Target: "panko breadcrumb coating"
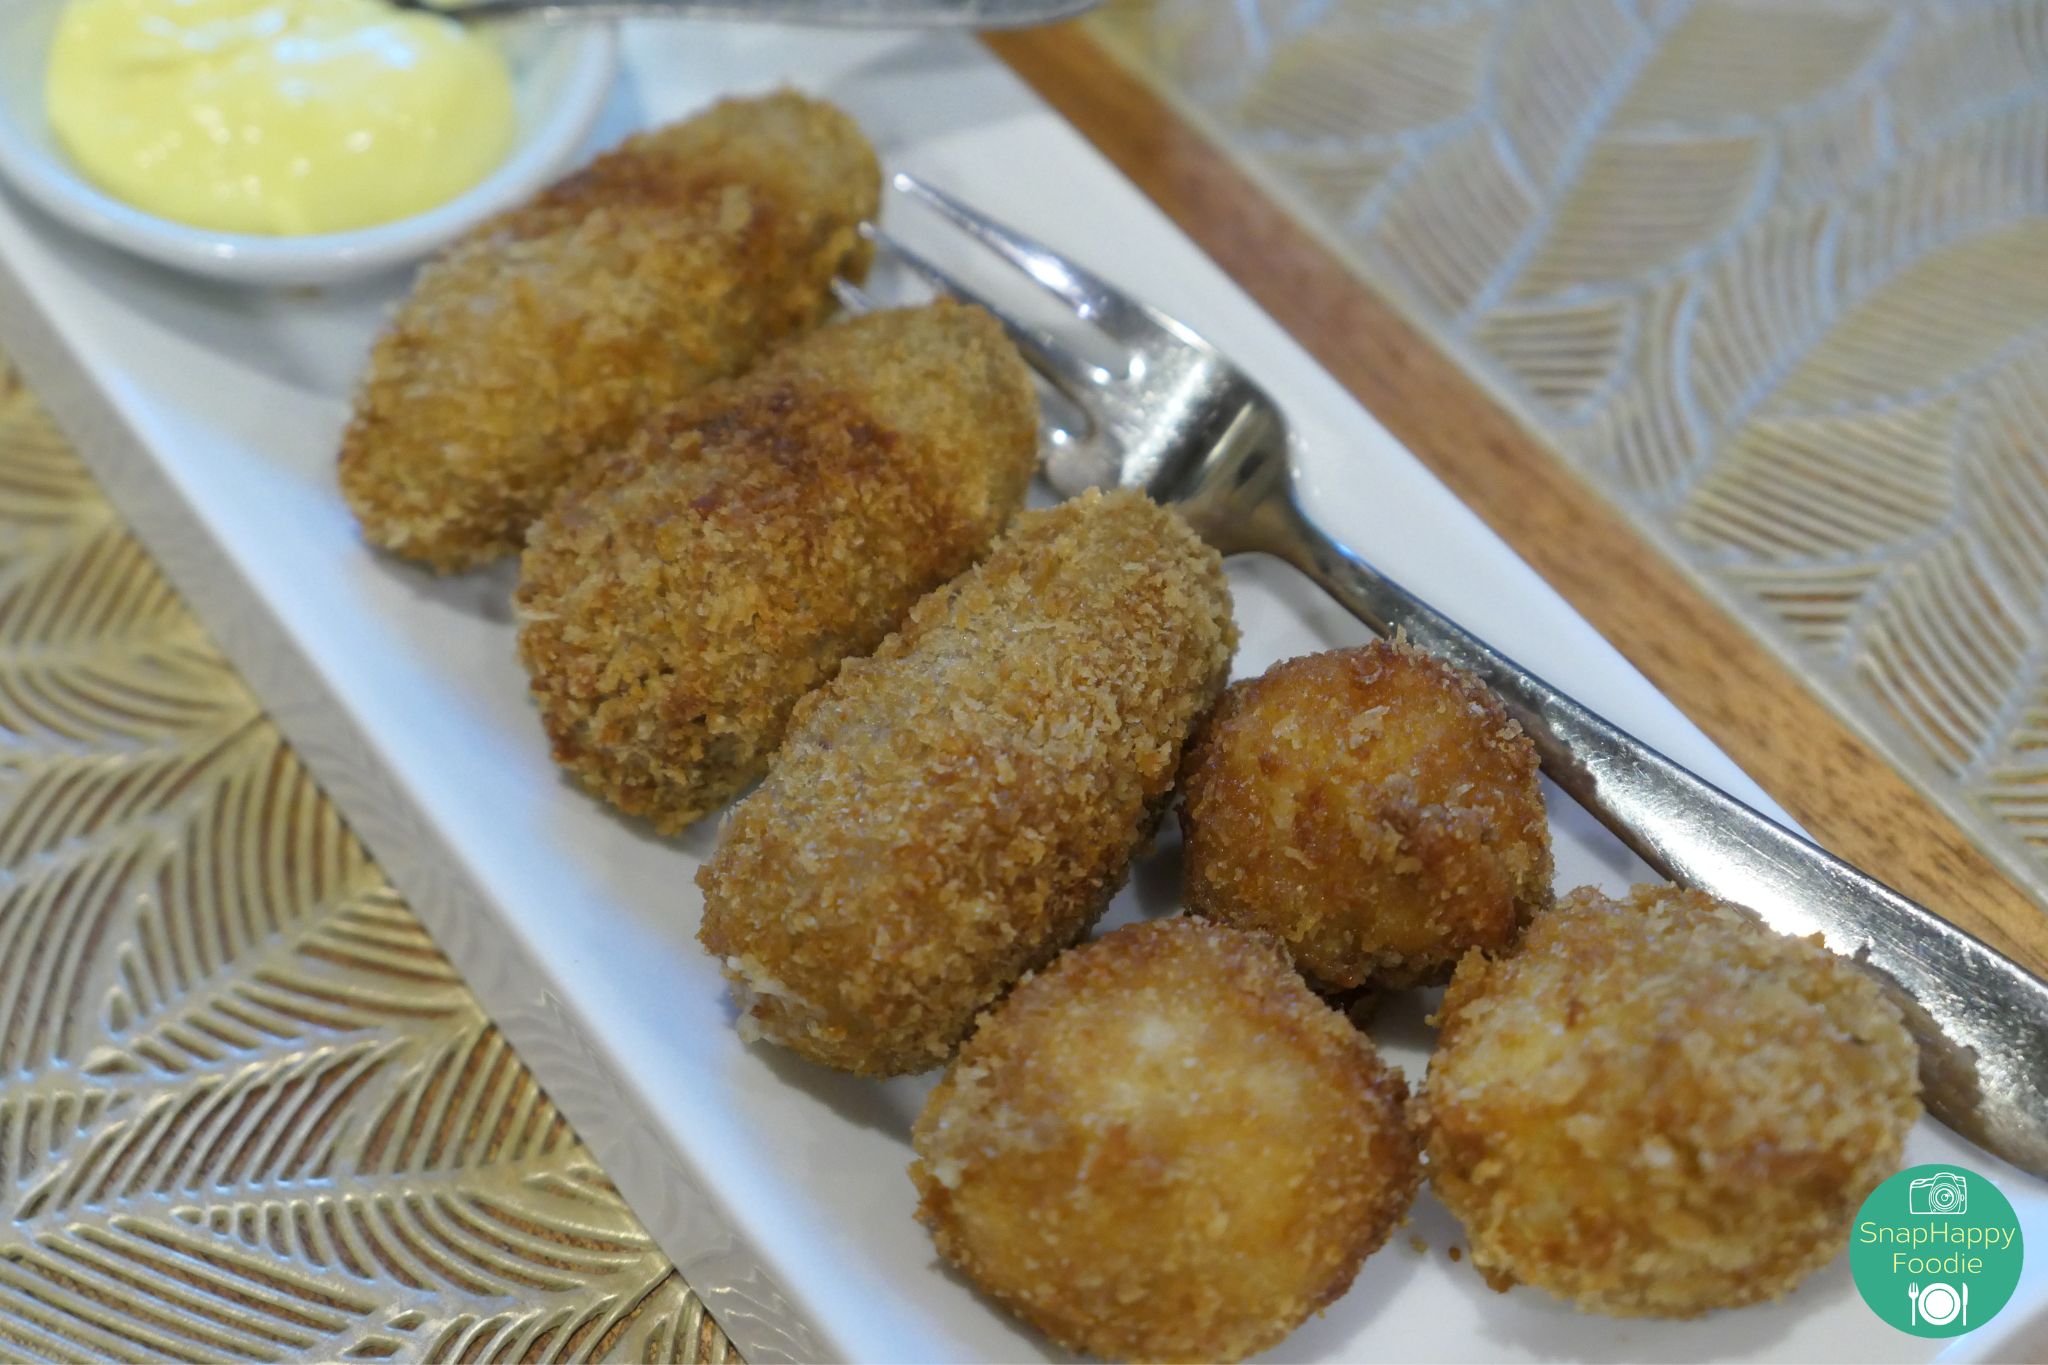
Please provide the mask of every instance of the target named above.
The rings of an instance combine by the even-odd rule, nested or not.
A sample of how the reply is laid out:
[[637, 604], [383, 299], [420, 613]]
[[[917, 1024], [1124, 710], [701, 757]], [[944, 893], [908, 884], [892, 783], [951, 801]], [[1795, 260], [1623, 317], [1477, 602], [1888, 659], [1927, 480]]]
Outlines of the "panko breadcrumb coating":
[[713, 385], [650, 424], [623, 453], [585, 468], [531, 533], [517, 596], [521, 652], [557, 759], [589, 789], [667, 833], [716, 808], [761, 775], [799, 697], [833, 676], [846, 657], [871, 651], [923, 595], [972, 565], [1021, 507], [1037, 457], [1037, 401], [1028, 370], [998, 325], [983, 311], [944, 300], [921, 308], [871, 314], [791, 342], [745, 376]]
[[1109, 1360], [1235, 1360], [1271, 1345], [1345, 1293], [1364, 1261], [1405, 1217], [1420, 1179], [1417, 1143], [1405, 1120], [1406, 1085], [1350, 1023], [1313, 996], [1273, 938], [1183, 917], [1127, 927], [1063, 955], [986, 1015], [921, 1114], [913, 1133], [920, 1212], [942, 1253], [986, 1290], [1063, 1345]]
[[1499, 1290], [1519, 1280], [1605, 1315], [1684, 1317], [1781, 1297], [1842, 1249], [1859, 1202], [1899, 1166], [1905, 1134], [1919, 1114], [1916, 1047], [1895, 1008], [1860, 970], [1811, 941], [1779, 936], [1742, 911], [1695, 891], [1645, 885], [1620, 902], [1583, 888], [1534, 921], [1515, 956], [1495, 961], [1473, 952], [1459, 966], [1440, 1008], [1441, 1035], [1417, 1109], [1433, 1188], [1466, 1228], [1473, 1262]]
[[818, 322], [830, 308], [833, 275], [864, 271], [868, 253], [856, 226], [877, 210], [880, 170], [873, 150], [848, 116], [828, 105], [786, 92], [759, 99], [727, 101], [691, 120], [638, 135], [524, 205], [482, 224], [423, 268], [410, 296], [373, 351], [339, 455], [341, 488], [370, 542], [444, 572], [473, 567], [518, 549], [528, 527], [580, 462], [623, 441], [640, 420], [709, 380], [739, 372], [777, 340]]
[[1534, 747], [1491, 693], [1469, 674], [1406, 644], [1377, 642], [1288, 660], [1230, 688], [1189, 747], [1183, 774], [1186, 896], [1190, 909], [1216, 920], [1279, 934], [1304, 972], [1326, 990], [1441, 982], [1468, 948], [1501, 949], [1551, 896], [1552, 857]]
[[1220, 559], [1176, 516], [1135, 493], [1093, 494], [1021, 517], [980, 566], [920, 602], [901, 631], [799, 704], [764, 784], [737, 807], [698, 879], [706, 898], [699, 940], [723, 965], [742, 1013], [741, 1026], [829, 1066], [872, 1075], [924, 1071], [946, 1060], [984, 1006], [1087, 930], [1105, 907], [1168, 798], [1184, 738], [1223, 685], [1236, 636]]

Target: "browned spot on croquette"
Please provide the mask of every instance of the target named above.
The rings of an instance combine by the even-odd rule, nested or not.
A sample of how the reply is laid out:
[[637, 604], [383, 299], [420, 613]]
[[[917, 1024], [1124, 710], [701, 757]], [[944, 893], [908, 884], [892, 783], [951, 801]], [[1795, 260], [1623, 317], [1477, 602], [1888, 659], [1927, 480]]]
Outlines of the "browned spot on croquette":
[[1220, 559], [1176, 516], [1134, 493], [1091, 494], [1049, 510], [1025, 513], [980, 566], [920, 601], [900, 632], [799, 704], [765, 783], [733, 812], [715, 855], [698, 873], [706, 897], [700, 940], [723, 963], [749, 1028], [832, 1067], [886, 1075], [940, 1065], [969, 1030], [976, 1012], [1085, 931], [1107, 904], [1169, 795], [1184, 738], [1221, 688], [1236, 637]]
[[1204, 916], [1280, 935], [1305, 973], [1327, 989], [1407, 985], [1442, 980], [1466, 949], [1503, 947], [1550, 896], [1551, 853], [1534, 749], [1492, 694], [1468, 674], [1403, 644], [1380, 642], [1292, 659], [1231, 687], [1190, 746], [1184, 767], [1185, 876], [1188, 906]]
[[1183, 918], [1127, 927], [1065, 954], [985, 1015], [915, 1125], [912, 1175], [922, 1197], [919, 1212], [944, 1256], [1025, 1319], [1069, 1347], [1110, 1360], [1234, 1360], [1273, 1344], [1346, 1291], [1364, 1261], [1404, 1218], [1419, 1181], [1417, 1145], [1403, 1115], [1407, 1087], [1360, 1033], [1310, 992], [1273, 938]]
[[832, 276], [864, 270], [868, 249], [855, 228], [877, 208], [880, 171], [873, 151], [849, 117], [828, 105], [786, 92], [759, 99], [727, 101], [686, 122], [639, 134], [534, 200], [476, 228], [423, 267], [412, 293], [372, 352], [339, 457], [341, 488], [370, 542], [445, 572], [469, 568], [514, 551], [561, 484], [585, 461], [622, 443], [643, 417], [708, 381], [740, 371], [776, 341], [817, 322], [830, 309]]

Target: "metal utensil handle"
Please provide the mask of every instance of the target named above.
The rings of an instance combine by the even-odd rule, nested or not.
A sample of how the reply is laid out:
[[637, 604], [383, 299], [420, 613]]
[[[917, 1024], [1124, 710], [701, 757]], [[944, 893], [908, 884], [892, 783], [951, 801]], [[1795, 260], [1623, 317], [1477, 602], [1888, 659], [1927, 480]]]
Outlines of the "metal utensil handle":
[[1535, 744], [1545, 773], [1657, 871], [1681, 884], [1749, 908], [1778, 931], [1802, 935], [1820, 932], [1833, 950], [1861, 961], [1892, 988], [1922, 1046], [1923, 1097], [1931, 1113], [1960, 1133], [2038, 1175], [2048, 1177], [2048, 984], [1962, 930], [1749, 807], [1605, 720], [1464, 630], [1325, 534], [1285, 489], [1276, 489], [1267, 549], [1296, 566], [1380, 636], [1402, 631], [1416, 644], [1472, 672], [1495, 691]]
[[401, 0], [403, 7], [435, 11], [469, 22], [531, 17], [546, 24], [653, 17], [675, 17], [836, 27], [935, 27], [986, 29], [1020, 28], [1055, 22], [1085, 12], [1101, 0], [444, 0]]

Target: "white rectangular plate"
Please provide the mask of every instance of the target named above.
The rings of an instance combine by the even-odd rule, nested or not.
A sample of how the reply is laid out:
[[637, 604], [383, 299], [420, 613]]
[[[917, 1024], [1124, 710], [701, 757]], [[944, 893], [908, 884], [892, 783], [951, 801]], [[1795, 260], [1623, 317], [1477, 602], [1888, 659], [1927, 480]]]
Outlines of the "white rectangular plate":
[[[577, 793], [553, 770], [514, 655], [508, 571], [440, 581], [365, 551], [336, 492], [332, 465], [351, 382], [402, 278], [322, 294], [240, 292], [199, 284], [101, 250], [0, 197], [0, 342], [11, 351], [132, 521], [635, 1208], [749, 1359], [1031, 1360], [1057, 1353], [941, 1267], [912, 1215], [907, 1132], [930, 1078], [879, 1084], [829, 1073], [735, 1037], [721, 977], [693, 940], [700, 904], [691, 876], [715, 836], [709, 823], [673, 842], [653, 838]], [[1303, 484], [1313, 510], [1364, 552], [1497, 644], [1719, 784], [1763, 805], [1762, 794], [1080, 138], [978, 45], [957, 37], [843, 36], [649, 22], [627, 33], [628, 73], [601, 136], [684, 115], [717, 95], [794, 83], [843, 104], [863, 122], [890, 166], [913, 170], [1075, 253], [1214, 338], [1280, 400], [1298, 427]], [[1926, 1359], [1939, 1344], [1895, 1333], [1864, 1308], [1840, 1259], [1783, 1303], [1679, 1324], [1581, 1316], [1527, 1289], [1500, 1297], [1445, 1253], [1461, 1234], [1426, 1194], [1413, 1217], [1425, 1254], [1400, 1237], [1368, 1263], [1349, 1295], [1270, 1354], [1272, 1359]], [[2018, 1299], [1995, 1323], [1949, 1345], [1961, 1357], [2011, 1356], [2048, 1331], [2048, 1189], [1923, 1122], [1907, 1159], [1961, 1159], [1999, 1180], [2039, 1251]], [[1236, 671], [1363, 636], [1356, 624], [1275, 565], [1232, 564], [1244, 640]], [[1643, 869], [1588, 818], [1552, 793], [1560, 885], [1626, 886]], [[1419, 1081], [1429, 1034], [1411, 1005], [1374, 1027], [1383, 1047]], [[1139, 872], [1112, 915], [1171, 908], [1170, 848]]]

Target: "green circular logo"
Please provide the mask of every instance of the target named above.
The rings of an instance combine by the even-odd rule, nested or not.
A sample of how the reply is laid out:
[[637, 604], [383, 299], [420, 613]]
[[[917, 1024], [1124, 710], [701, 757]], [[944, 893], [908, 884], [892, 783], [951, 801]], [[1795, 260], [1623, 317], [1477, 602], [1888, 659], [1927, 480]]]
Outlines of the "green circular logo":
[[1912, 1166], [1881, 1183], [1863, 1203], [1850, 1234], [1850, 1266], [1857, 1288], [1872, 1311], [1894, 1328], [1923, 1337], [1955, 1337], [1987, 1322], [2006, 1305], [2015, 1290], [2022, 1265], [2023, 1242], [2011, 1203], [1987, 1178], [1954, 1164]]

